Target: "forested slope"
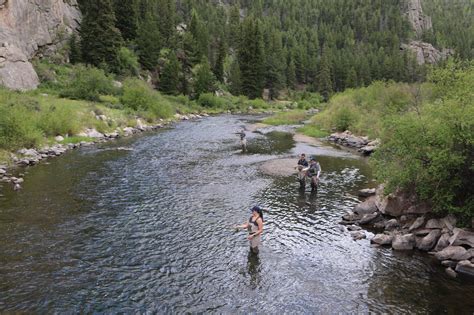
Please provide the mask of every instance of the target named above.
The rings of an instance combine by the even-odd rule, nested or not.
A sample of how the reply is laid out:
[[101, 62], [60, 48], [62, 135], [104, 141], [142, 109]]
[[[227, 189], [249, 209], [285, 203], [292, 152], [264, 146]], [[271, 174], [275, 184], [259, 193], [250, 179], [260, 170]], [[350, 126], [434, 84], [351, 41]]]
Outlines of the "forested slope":
[[137, 55], [142, 68], [153, 72], [153, 80], [162, 92], [172, 94], [182, 93], [193, 97], [216, 88], [216, 82], [221, 82], [234, 94], [244, 94], [252, 98], [261, 96], [263, 88], [270, 88], [270, 97], [276, 97], [279, 91], [286, 88], [294, 89], [303, 86], [310, 90], [319, 92], [327, 99], [332, 93], [352, 87], [365, 86], [375, 80], [390, 80], [412, 82], [422, 79], [422, 71], [409, 52], [400, 50], [400, 45], [412, 36], [409, 24], [401, 13], [399, 0], [338, 0], [244, 1], [136, 0], [127, 2], [107, 0], [99, 2], [92, 0], [83, 0], [81, 4], [84, 20], [79, 34], [82, 51], [73, 52], [72, 62], [84, 62], [103, 67], [120, 74], [130, 70], [128, 59]]

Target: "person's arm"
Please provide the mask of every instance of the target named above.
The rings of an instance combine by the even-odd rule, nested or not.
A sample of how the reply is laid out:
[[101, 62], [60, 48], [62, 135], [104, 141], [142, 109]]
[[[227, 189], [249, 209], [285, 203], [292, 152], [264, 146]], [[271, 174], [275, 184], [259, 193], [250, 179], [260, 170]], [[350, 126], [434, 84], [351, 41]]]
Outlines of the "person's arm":
[[263, 233], [263, 222], [261, 218], [258, 218], [256, 222], [258, 227], [258, 231], [250, 235], [249, 236], [248, 238], [250, 239], [254, 237]]
[[237, 225], [236, 224], [235, 229], [246, 229], [248, 228], [248, 224], [250, 223], [247, 222], [241, 225]]

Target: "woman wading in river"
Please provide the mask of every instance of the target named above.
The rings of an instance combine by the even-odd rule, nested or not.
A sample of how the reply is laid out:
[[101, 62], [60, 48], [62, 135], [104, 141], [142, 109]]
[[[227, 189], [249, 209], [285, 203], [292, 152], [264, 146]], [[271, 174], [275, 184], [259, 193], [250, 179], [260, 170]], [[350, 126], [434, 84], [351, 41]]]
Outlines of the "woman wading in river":
[[237, 229], [247, 229], [249, 233], [248, 238], [250, 245], [251, 251], [254, 253], [258, 253], [261, 242], [261, 235], [263, 231], [263, 213], [261, 208], [255, 205], [251, 210], [252, 214], [248, 221], [241, 225], [234, 227]]

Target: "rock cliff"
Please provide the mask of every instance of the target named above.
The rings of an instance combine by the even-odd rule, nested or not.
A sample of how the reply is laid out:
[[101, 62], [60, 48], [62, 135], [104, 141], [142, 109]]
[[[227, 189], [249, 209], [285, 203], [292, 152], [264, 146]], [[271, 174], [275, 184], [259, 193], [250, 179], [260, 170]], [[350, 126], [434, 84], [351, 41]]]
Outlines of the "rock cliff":
[[[416, 58], [418, 64], [434, 64], [439, 62], [454, 54], [453, 49], [444, 49], [441, 51], [436, 48], [429, 43], [418, 40], [412, 40], [410, 43], [401, 45], [400, 50], [408, 50], [412, 51]], [[401, 2], [402, 6], [402, 13], [407, 19], [416, 35], [417, 39], [421, 38], [424, 32], [432, 29], [432, 23], [431, 18], [423, 13], [422, 4], [422, 0], [405, 0]]]
[[421, 0], [406, 0], [402, 2], [402, 13], [405, 15], [417, 36], [418, 38], [422, 35], [424, 31], [431, 30], [432, 26], [431, 18], [423, 13], [422, 5]]
[[29, 60], [38, 55], [50, 55], [56, 51], [58, 47], [62, 45], [72, 31], [78, 28], [81, 18], [81, 14], [76, 0], [0, 0], [0, 84], [12, 89], [21, 90], [35, 89], [40, 82]]

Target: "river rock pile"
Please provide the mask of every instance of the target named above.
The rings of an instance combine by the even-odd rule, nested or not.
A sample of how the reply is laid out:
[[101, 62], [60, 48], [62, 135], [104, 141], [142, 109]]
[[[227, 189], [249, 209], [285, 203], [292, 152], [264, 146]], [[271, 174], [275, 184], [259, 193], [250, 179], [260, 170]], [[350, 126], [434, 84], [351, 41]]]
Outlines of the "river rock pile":
[[380, 143], [379, 139], [371, 140], [367, 137], [355, 136], [349, 131], [345, 131], [340, 133], [334, 133], [327, 137], [327, 140], [344, 146], [349, 147], [356, 149], [360, 152], [365, 155], [370, 155], [376, 150]]
[[[454, 277], [459, 273], [474, 276], [474, 230], [456, 228], [457, 218], [451, 214], [441, 218], [435, 216], [428, 205], [416, 202], [413, 197], [400, 191], [387, 196], [383, 195], [383, 186], [379, 186], [375, 192], [364, 201], [354, 207], [353, 211], [346, 213], [341, 224], [347, 225], [354, 239], [364, 238], [358, 228], [362, 226], [380, 232], [371, 239], [371, 243], [386, 246], [390, 246], [395, 250], [411, 250], [416, 249], [427, 252], [437, 258], [446, 269], [447, 274]], [[366, 190], [363, 195], [369, 195]], [[353, 232], [358, 231], [358, 236]]]

